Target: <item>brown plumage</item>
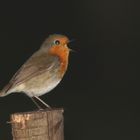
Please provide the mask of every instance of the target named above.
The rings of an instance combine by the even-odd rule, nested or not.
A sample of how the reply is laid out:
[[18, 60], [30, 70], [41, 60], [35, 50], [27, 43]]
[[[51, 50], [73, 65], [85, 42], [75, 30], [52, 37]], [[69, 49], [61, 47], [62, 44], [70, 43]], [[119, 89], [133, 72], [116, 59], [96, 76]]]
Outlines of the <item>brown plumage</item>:
[[69, 44], [69, 40], [66, 36], [62, 35], [55, 34], [48, 37], [42, 45], [39, 50], [32, 55], [15, 74], [10, 81], [8, 85], [7, 85], [1, 90], [0, 95], [2, 97], [14, 92], [23, 92], [29, 96], [32, 97], [36, 96], [34, 97], [40, 96], [48, 92], [58, 85], [65, 73], [67, 69], [69, 53], [69, 49], [67, 46], [68, 42]]

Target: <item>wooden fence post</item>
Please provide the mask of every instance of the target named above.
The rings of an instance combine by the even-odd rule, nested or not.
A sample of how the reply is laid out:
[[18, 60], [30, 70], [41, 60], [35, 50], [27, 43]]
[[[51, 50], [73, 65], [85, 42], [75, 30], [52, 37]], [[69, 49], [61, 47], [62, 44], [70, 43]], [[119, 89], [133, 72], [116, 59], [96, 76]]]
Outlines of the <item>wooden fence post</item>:
[[63, 127], [63, 109], [52, 109], [50, 110], [44, 110], [28, 112], [16, 113], [11, 115], [11, 119], [12, 129], [13, 140], [64, 140]]

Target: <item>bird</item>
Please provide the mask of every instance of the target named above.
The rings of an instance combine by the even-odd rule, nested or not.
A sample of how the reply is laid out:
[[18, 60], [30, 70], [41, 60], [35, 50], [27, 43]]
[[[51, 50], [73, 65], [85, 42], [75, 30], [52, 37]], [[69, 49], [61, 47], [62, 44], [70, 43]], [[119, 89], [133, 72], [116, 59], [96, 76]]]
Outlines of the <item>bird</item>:
[[35, 99], [43, 104], [48, 108], [52, 108], [39, 97], [51, 91], [52, 90], [59, 84], [68, 68], [69, 56], [70, 51], [71, 49], [67, 46], [70, 41], [68, 37], [64, 35], [58, 34], [53, 34], [48, 36], [42, 44], [40, 48], [24, 63], [14, 75], [9, 82], [0, 92], [0, 97], [3, 97], [8, 95], [12, 93], [18, 93], [22, 92], [32, 99], [32, 101], [36, 104], [39, 109], [41, 109], [40, 105], [35, 101]]

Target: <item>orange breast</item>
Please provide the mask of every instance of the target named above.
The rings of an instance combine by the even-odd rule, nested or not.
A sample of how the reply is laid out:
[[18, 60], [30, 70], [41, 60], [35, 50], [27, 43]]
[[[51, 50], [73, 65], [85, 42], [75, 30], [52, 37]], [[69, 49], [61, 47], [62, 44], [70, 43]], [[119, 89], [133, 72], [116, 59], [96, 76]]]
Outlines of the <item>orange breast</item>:
[[60, 63], [60, 71], [62, 75], [64, 74], [67, 69], [68, 63], [69, 49], [67, 47], [61, 46], [53, 46], [52, 48], [51, 46], [50, 53], [51, 54], [59, 57]]

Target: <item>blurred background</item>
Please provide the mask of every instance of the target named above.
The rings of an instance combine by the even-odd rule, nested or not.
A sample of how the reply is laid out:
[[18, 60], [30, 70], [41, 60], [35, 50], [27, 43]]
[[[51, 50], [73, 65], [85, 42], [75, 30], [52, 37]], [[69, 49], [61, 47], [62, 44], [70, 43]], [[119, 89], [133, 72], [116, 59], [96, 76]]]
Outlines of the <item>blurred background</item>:
[[[140, 116], [139, 106], [140, 108], [139, 96], [139, 60], [139, 49], [140, 27], [139, 4], [133, 1], [119, 0], [67, 0], [51, 1], [44, 0], [40, 1], [13, 1], [2, 3], [0, 5], [0, 88], [7, 84], [11, 77], [32, 54], [34, 51], [38, 50], [41, 44], [48, 35], [58, 33], [66, 35], [71, 39], [75, 39], [71, 46], [76, 52], [70, 54], [69, 67], [65, 76], [59, 85], [51, 92], [41, 97], [47, 103], [54, 107], [62, 107], [66, 110], [64, 114], [65, 120], [65, 140], [100, 140], [104, 139], [113, 140], [130, 140], [139, 138], [140, 124], [139, 118]], [[29, 98], [22, 93], [18, 94], [14, 93], [4, 98], [0, 98], [0, 139], [7, 140], [12, 140], [10, 124], [6, 122], [10, 120], [10, 114], [17, 112], [31, 111], [36, 109], [36, 107]]]

